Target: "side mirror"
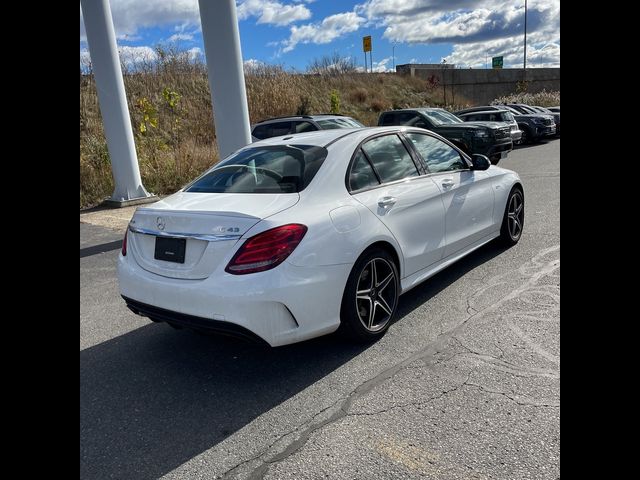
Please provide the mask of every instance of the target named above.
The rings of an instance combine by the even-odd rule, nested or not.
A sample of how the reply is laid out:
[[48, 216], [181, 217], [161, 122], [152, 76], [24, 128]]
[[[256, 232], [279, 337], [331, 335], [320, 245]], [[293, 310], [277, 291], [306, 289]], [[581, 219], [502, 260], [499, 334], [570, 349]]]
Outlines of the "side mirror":
[[426, 123], [422, 121], [417, 121], [414, 126], [420, 128], [428, 129], [429, 128], [427, 124]]
[[472, 170], [487, 170], [491, 164], [489, 159], [485, 155], [479, 154], [472, 154]]

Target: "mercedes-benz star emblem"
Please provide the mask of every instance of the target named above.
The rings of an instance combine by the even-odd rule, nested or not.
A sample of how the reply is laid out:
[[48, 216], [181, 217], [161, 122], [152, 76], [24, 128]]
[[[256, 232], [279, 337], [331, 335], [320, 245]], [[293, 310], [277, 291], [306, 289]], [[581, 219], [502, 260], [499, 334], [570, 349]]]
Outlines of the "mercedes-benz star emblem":
[[156, 221], [157, 225], [157, 228], [160, 230], [164, 230], [165, 226], [165, 220], [161, 217], [157, 217]]

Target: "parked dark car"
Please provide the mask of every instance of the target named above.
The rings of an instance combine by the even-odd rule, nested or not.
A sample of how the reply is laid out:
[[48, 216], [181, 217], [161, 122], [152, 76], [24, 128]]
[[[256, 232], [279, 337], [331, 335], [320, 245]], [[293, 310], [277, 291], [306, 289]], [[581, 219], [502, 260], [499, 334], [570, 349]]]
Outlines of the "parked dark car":
[[547, 107], [547, 109], [554, 113], [560, 113], [560, 106], [555, 106], [551, 107]]
[[507, 110], [513, 114], [522, 133], [521, 143], [526, 144], [536, 142], [545, 137], [555, 135], [555, 123], [552, 117], [548, 115], [536, 114], [524, 114], [513, 108], [503, 105], [479, 106], [465, 109], [455, 112], [456, 115], [471, 112], [490, 111]]
[[456, 116], [466, 122], [480, 121], [501, 122], [509, 125], [511, 137], [514, 144], [518, 144], [521, 142], [522, 132], [519, 128], [518, 124], [513, 114], [506, 110], [496, 110], [492, 111], [484, 111], [463, 113]]
[[525, 114], [536, 114], [547, 115], [552, 117], [556, 126], [556, 135], [560, 134], [559, 133], [560, 114], [547, 111], [541, 107], [533, 107], [529, 105], [523, 104], [508, 104], [506, 105]]
[[307, 115], [276, 117], [264, 120], [255, 124], [251, 127], [252, 133], [252, 140], [255, 141], [278, 136], [320, 130], [346, 128], [357, 128], [364, 127], [364, 125], [351, 117], [333, 114], [318, 114], [316, 115]]
[[553, 111], [549, 108], [538, 106], [534, 106], [526, 105], [531, 109], [535, 110], [536, 112], [546, 114], [553, 115], [556, 126], [556, 135], [560, 135], [560, 116], [559, 107], [551, 107], [559, 109], [557, 111]]
[[510, 133], [510, 127], [502, 123], [494, 122], [464, 122], [450, 112], [440, 108], [418, 108], [387, 111], [382, 113], [378, 120], [378, 126], [403, 125], [413, 126], [427, 129], [439, 134], [469, 154], [481, 154], [487, 156], [494, 165], [498, 163], [500, 159], [505, 158], [513, 148], [513, 144]]

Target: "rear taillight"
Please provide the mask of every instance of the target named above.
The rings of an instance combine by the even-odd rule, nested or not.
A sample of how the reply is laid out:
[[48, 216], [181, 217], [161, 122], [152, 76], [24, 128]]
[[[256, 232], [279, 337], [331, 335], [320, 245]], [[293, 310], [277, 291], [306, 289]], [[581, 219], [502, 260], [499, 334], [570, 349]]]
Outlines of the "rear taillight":
[[126, 256], [127, 252], [127, 239], [128, 227], [127, 227], [124, 238], [122, 244], [122, 248], [121, 250], [122, 256]]
[[294, 250], [303, 238], [307, 231], [307, 227], [300, 224], [289, 224], [265, 231], [250, 238], [243, 244], [233, 257], [225, 269], [229, 273], [238, 275], [259, 272], [274, 268], [285, 260]]

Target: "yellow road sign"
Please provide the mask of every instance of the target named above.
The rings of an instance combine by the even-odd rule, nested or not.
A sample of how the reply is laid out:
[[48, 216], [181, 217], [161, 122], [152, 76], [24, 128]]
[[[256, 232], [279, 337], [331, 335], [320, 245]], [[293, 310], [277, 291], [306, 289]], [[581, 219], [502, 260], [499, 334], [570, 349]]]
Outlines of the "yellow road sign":
[[372, 51], [372, 49], [371, 36], [367, 36], [363, 37], [363, 50], [365, 53], [368, 52]]

